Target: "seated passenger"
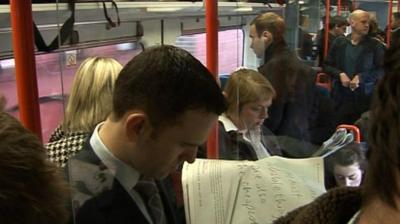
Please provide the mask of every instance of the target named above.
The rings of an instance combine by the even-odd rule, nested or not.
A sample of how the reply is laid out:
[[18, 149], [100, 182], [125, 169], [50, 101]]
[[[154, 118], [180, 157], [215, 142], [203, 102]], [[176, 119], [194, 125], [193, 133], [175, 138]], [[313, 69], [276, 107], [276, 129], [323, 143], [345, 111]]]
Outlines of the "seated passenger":
[[275, 95], [275, 91], [271, 84], [263, 75], [256, 71], [248, 69], [240, 69], [230, 75], [224, 89], [224, 94], [228, 103], [228, 108], [226, 112], [219, 117], [219, 159], [246, 160], [257, 160], [269, 156], [282, 154], [278, 144], [271, 132], [263, 126], [264, 120], [268, 118], [268, 108], [271, 104], [272, 100]]
[[353, 186], [353, 187], [361, 185], [366, 168], [367, 162], [364, 155], [364, 151], [360, 143], [350, 143], [329, 157], [327, 162], [328, 164], [328, 177], [332, 177], [334, 179], [334, 183], [326, 183], [328, 184], [332, 185], [326, 187], [329, 188], [336, 186]]
[[67, 196], [67, 190], [66, 185], [57, 167], [46, 159], [45, 149], [36, 136], [31, 133], [27, 130], [14, 118], [3, 111], [4, 105], [4, 101], [0, 97], [0, 223], [9, 224], [59, 224], [66, 223], [67, 219], [67, 212], [65, 208]]
[[368, 168], [362, 188], [352, 187], [344, 187], [332, 189], [309, 204], [301, 207], [280, 218], [273, 223], [277, 224], [317, 223], [360, 224], [389, 224], [398, 223], [400, 219], [400, 212], [399, 208], [400, 202], [400, 170], [399, 166], [400, 162], [400, 134], [399, 130], [400, 122], [400, 77], [399, 73], [400, 65], [400, 46], [398, 45], [388, 49], [385, 55], [384, 66], [384, 75], [381, 81], [378, 82], [376, 91], [374, 92], [369, 133]]
[[112, 93], [114, 87], [114, 83], [122, 66], [115, 60], [111, 58], [101, 57], [89, 57], [80, 65], [75, 75], [67, 105], [64, 120], [62, 124], [58, 126], [50, 138], [49, 143], [44, 145], [48, 151], [48, 156], [49, 160], [62, 167], [64, 166], [69, 157], [75, 154], [82, 149], [83, 144], [90, 133], [94, 128], [96, 124], [104, 120], [111, 111]]

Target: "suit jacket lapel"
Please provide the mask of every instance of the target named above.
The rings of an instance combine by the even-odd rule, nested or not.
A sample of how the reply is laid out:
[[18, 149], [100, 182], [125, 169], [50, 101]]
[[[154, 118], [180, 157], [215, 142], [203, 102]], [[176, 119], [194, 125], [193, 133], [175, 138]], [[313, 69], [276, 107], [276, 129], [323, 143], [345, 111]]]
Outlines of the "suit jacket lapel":
[[[83, 150], [70, 159], [67, 166], [67, 170], [70, 174], [70, 180], [74, 186], [77, 182], [81, 182], [77, 189], [78, 193], [88, 193], [91, 197], [79, 206], [74, 213], [77, 214], [76, 219], [77, 223], [86, 223], [87, 221], [102, 220], [101, 223], [131, 223], [134, 221], [140, 223], [148, 223], [148, 222], [134, 201], [118, 181], [111, 173], [107, 173], [107, 168], [101, 161], [94, 152], [88, 140]], [[87, 169], [79, 170], [78, 164]], [[83, 190], [86, 186], [86, 192], [82, 192]]]

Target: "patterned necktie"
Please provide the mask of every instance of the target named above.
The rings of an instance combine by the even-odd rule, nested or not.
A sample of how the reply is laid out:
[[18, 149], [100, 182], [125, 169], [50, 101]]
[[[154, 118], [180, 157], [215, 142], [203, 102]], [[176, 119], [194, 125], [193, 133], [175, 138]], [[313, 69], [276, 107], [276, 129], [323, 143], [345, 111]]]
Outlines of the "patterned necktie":
[[147, 180], [142, 179], [140, 180], [139, 180], [135, 187], [135, 189], [141, 196], [143, 198], [147, 208], [152, 218], [153, 218], [154, 224], [167, 224], [166, 219], [160, 195], [157, 187], [153, 179]]

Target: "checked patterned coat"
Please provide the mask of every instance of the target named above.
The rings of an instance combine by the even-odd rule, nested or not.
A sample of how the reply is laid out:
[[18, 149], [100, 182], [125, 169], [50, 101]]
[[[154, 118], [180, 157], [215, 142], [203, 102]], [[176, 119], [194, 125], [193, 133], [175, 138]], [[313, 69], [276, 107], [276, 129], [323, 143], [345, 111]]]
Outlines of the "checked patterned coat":
[[56, 163], [59, 167], [64, 167], [69, 158], [74, 155], [82, 149], [82, 147], [90, 133], [84, 132], [65, 132], [59, 125], [53, 133], [49, 139], [49, 143], [45, 144], [45, 148], [47, 149], [47, 153], [48, 159], [52, 162]]

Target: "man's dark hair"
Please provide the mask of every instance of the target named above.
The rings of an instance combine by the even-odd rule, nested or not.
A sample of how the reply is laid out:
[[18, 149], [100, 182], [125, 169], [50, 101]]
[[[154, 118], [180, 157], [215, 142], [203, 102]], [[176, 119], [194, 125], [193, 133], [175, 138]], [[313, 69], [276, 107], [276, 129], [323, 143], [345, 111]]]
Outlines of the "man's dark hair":
[[330, 18], [330, 22], [329, 27], [330, 30], [334, 28], [336, 26], [340, 27], [343, 26], [348, 26], [349, 24], [346, 18], [345, 18], [341, 16], [334, 16]]
[[40, 224], [66, 223], [67, 219], [67, 212], [65, 206], [67, 195], [67, 188], [61, 174], [56, 166], [47, 160], [44, 147], [37, 138], [37, 137], [24, 128], [15, 118], [4, 112], [4, 99], [0, 98], [0, 198], [0, 222], [9, 224], [42, 223]]
[[203, 109], [205, 111], [214, 113], [218, 115], [225, 111], [226, 107], [226, 103], [220, 88], [206, 67], [199, 61], [186, 51], [177, 47], [165, 45], [163, 46], [151, 47], [135, 57], [122, 69], [116, 82], [113, 99], [113, 113], [115, 118], [119, 119], [128, 111], [134, 109], [138, 109], [142, 110], [149, 115], [150, 122], [155, 126], [176, 121], [178, 117], [188, 110], [195, 109]]
[[364, 154], [365, 149], [363, 147], [360, 143], [356, 143], [354, 142], [345, 146], [341, 149], [332, 155], [332, 168], [331, 166], [332, 172], [335, 165], [345, 166], [349, 166], [358, 163], [359, 166], [361, 170], [365, 171], [367, 167], [367, 161]]

